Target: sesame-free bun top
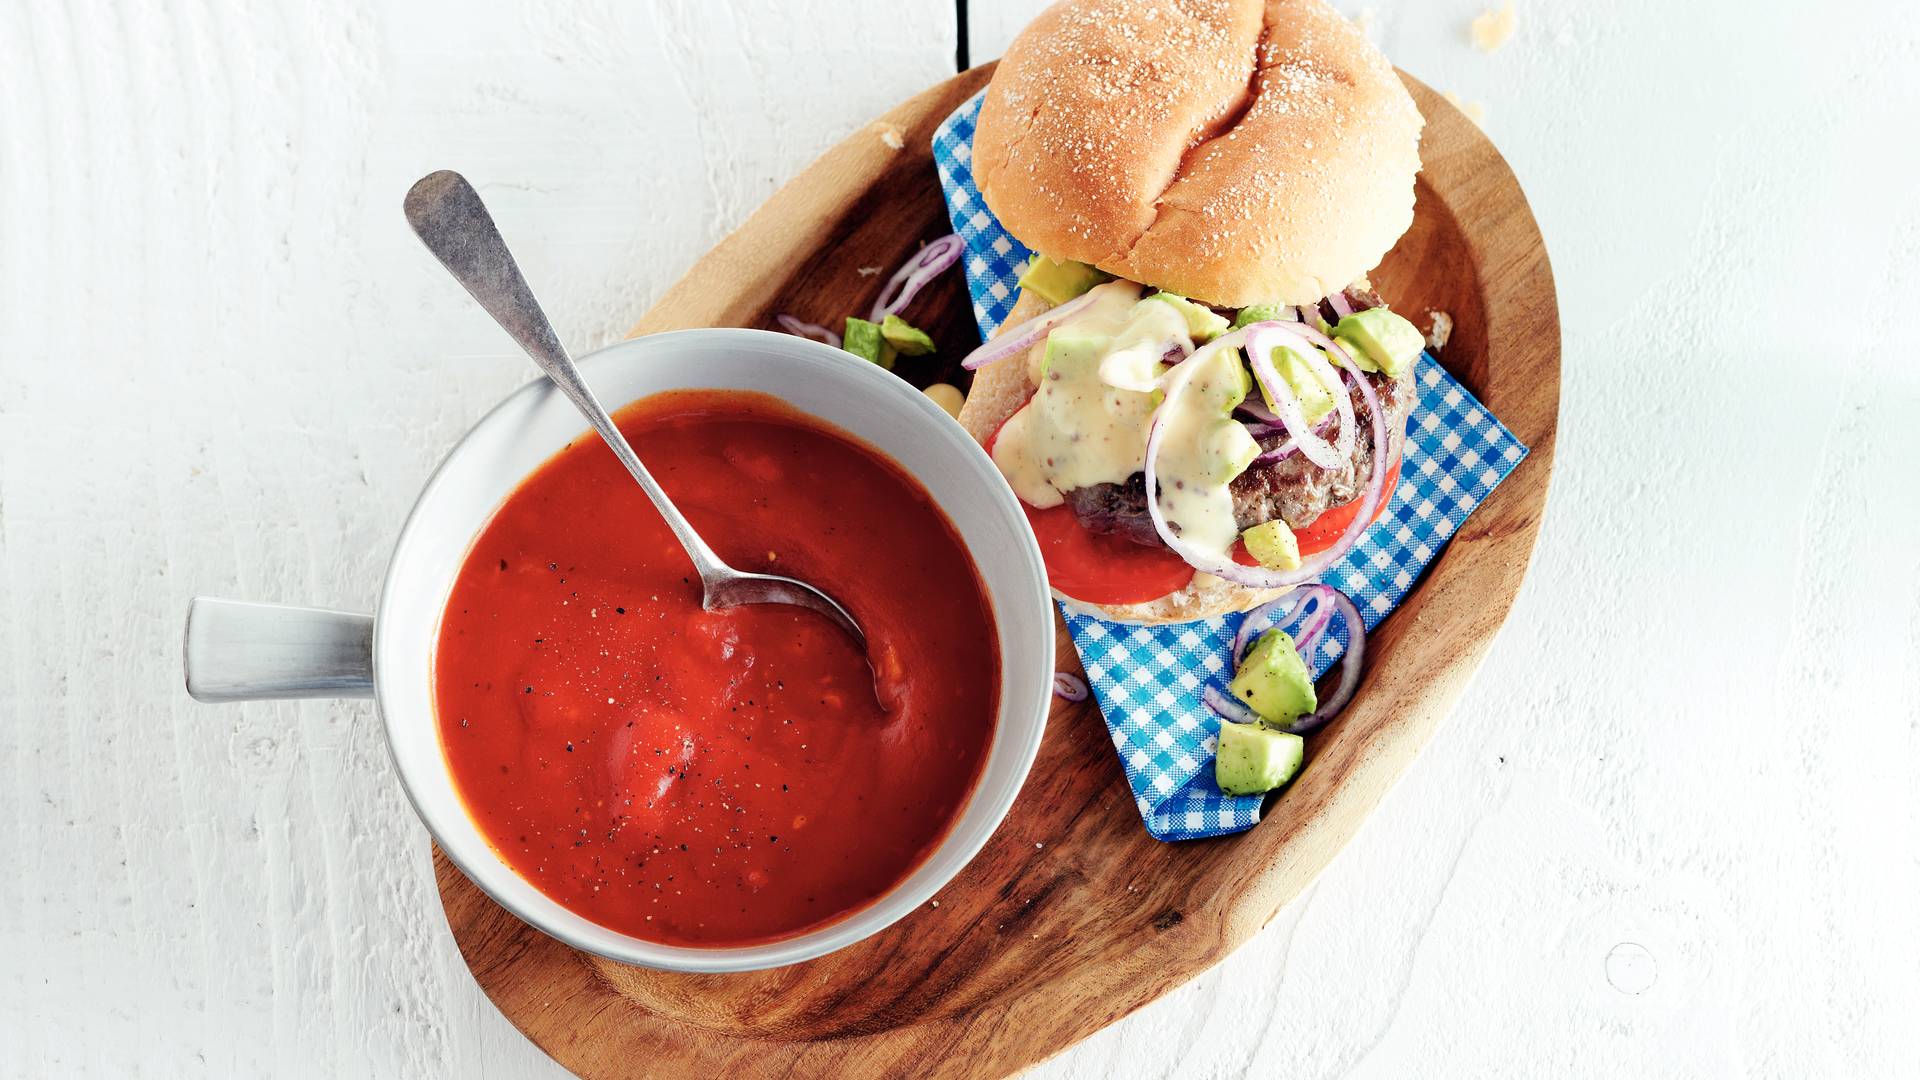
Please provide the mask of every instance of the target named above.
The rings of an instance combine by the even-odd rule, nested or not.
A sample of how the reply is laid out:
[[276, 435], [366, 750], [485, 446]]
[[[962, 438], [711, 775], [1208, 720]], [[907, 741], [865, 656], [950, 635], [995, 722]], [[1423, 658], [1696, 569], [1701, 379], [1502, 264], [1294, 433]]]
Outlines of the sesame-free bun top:
[[1013, 235], [1043, 255], [1090, 263], [1109, 273], [1223, 307], [1315, 301], [1373, 269], [1411, 222], [1421, 116], [1388, 62], [1357, 28], [1319, 0], [1063, 0], [1043, 12], [1009, 47], [989, 87], [973, 144], [973, 174], [990, 209]]

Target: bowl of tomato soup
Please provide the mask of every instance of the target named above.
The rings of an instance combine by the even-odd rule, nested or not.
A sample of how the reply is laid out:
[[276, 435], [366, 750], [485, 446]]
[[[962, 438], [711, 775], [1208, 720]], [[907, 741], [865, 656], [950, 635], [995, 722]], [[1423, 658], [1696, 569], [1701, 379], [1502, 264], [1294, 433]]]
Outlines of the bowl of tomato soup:
[[1000, 695], [998, 634], [986, 588], [956, 527], [921, 484], [877, 449], [758, 390], [664, 390], [621, 409], [614, 418], [703, 538], [737, 569], [796, 575], [825, 589], [853, 613], [872, 641], [873, 666], [850, 636], [814, 612], [781, 604], [703, 611], [700, 583], [672, 532], [615, 458], [597, 439], [580, 440], [552, 457], [508, 495], [468, 550], [442, 614], [432, 671], [440, 743], [462, 801], [495, 852], [544, 894], [606, 928], [657, 944], [704, 948], [779, 942], [849, 917], [904, 881], [944, 839], [978, 783], [995, 730]]
[[646, 498], [560, 394], [543, 381], [522, 388], [481, 421], [452, 452], [421, 494], [393, 554], [371, 631], [372, 682], [398, 771], [417, 810], [449, 857], [490, 896], [529, 923], [570, 944], [623, 962], [687, 971], [743, 971], [804, 961], [872, 934], [924, 904], [982, 848], [1022, 786], [1042, 734], [1053, 673], [1053, 621], [1043, 569], [1024, 514], [989, 459], [948, 415], [907, 384], [843, 352], [790, 336], [750, 330], [694, 330], [629, 340], [582, 359], [584, 371], [640, 455], [713, 548], [736, 567], [795, 575], [822, 587], [853, 611], [873, 643], [874, 671], [845, 635], [814, 613], [781, 605], [702, 611], [697, 577]]

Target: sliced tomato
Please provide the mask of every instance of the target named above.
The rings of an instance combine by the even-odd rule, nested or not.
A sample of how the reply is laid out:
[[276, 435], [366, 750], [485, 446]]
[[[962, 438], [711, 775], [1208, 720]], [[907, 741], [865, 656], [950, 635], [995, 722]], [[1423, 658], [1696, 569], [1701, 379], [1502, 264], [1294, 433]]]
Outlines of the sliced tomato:
[[1119, 536], [1090, 532], [1066, 505], [1040, 509], [1021, 503], [1034, 530], [1052, 586], [1064, 595], [1090, 603], [1105, 604], [1141, 603], [1159, 599], [1189, 584], [1195, 570], [1170, 549], [1143, 546]]
[[[1066, 504], [1044, 509], [1036, 508], [1021, 500], [1021, 506], [1033, 528], [1052, 587], [1068, 597], [1094, 604], [1123, 604], [1152, 602], [1184, 587], [1193, 577], [1194, 569], [1170, 549], [1139, 545], [1116, 535], [1094, 533], [1086, 528]], [[983, 445], [990, 456], [999, 433], [998, 429]]]

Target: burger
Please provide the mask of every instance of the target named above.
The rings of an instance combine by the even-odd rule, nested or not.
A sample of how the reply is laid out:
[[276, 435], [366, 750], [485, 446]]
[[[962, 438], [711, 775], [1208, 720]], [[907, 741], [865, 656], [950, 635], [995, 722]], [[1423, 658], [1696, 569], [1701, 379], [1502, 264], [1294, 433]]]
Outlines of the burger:
[[1413, 372], [1423, 336], [1375, 294], [1366, 277], [1411, 223], [1421, 117], [1390, 64], [1356, 28], [1319, 0], [1064, 0], [1045, 11], [1010, 45], [989, 86], [976, 126], [971, 168], [984, 200], [1006, 229], [1034, 252], [1002, 330], [966, 360], [975, 382], [958, 418], [988, 450], [1034, 522], [1056, 597], [1086, 612], [1125, 622], [1178, 622], [1252, 608], [1322, 574], [1349, 550], [1390, 499], [1416, 394]]

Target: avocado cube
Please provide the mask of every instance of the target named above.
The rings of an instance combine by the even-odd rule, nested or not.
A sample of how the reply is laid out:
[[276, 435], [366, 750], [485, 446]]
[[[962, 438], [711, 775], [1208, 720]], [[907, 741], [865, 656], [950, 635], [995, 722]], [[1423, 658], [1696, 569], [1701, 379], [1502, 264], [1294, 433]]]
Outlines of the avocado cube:
[[1277, 518], [1250, 528], [1242, 532], [1242, 540], [1247, 550], [1263, 567], [1280, 570], [1296, 570], [1302, 565], [1300, 550], [1294, 533], [1284, 520]]
[[1104, 357], [1113, 340], [1108, 334], [1082, 329], [1069, 324], [1052, 330], [1047, 338], [1039, 377], [1078, 378], [1097, 366]]
[[[1307, 423], [1316, 424], [1334, 410], [1336, 402], [1332, 391], [1312, 371], [1305, 358], [1297, 350], [1284, 346], [1274, 348], [1272, 356], [1275, 369], [1300, 403]], [[1269, 409], [1275, 408], [1275, 402], [1262, 386], [1262, 396]]]
[[1216, 783], [1222, 792], [1231, 795], [1256, 795], [1278, 788], [1296, 775], [1304, 759], [1304, 740], [1298, 735], [1273, 730], [1257, 725], [1222, 721], [1216, 749], [1215, 770]]
[[1268, 724], [1283, 729], [1302, 716], [1312, 713], [1318, 706], [1316, 689], [1311, 675], [1291, 636], [1283, 630], [1274, 627], [1261, 634], [1227, 687], [1233, 696], [1246, 704]]
[[843, 336], [843, 350], [889, 370], [893, 368], [893, 350], [882, 335], [880, 326], [870, 321], [850, 316], [846, 321], [845, 332]]
[[1204, 437], [1209, 476], [1205, 478], [1212, 483], [1222, 485], [1228, 484], [1248, 468], [1262, 450], [1258, 443], [1243, 424], [1231, 419], [1223, 419], [1213, 425]]
[[1095, 286], [1113, 278], [1087, 264], [1068, 260], [1055, 260], [1036, 254], [1018, 281], [1019, 287], [1033, 292], [1057, 306], [1085, 293]]
[[1159, 291], [1145, 299], [1162, 301], [1172, 305], [1181, 313], [1187, 324], [1190, 336], [1196, 343], [1204, 343], [1228, 331], [1231, 326], [1226, 318], [1204, 306], [1184, 297]]
[[896, 314], [887, 314], [880, 326], [881, 335], [900, 355], [917, 356], [929, 354], [935, 351], [935, 345], [929, 335], [908, 323]]
[[1356, 312], [1341, 318], [1331, 333], [1335, 339], [1351, 343], [1359, 353], [1358, 362], [1362, 370], [1379, 371], [1397, 380], [1409, 369], [1424, 347], [1424, 338], [1409, 320], [1383, 307]]
[[1231, 325], [1231, 329], [1239, 329], [1257, 322], [1280, 321], [1292, 321], [1293, 308], [1289, 305], [1273, 304], [1254, 304], [1239, 310]]

